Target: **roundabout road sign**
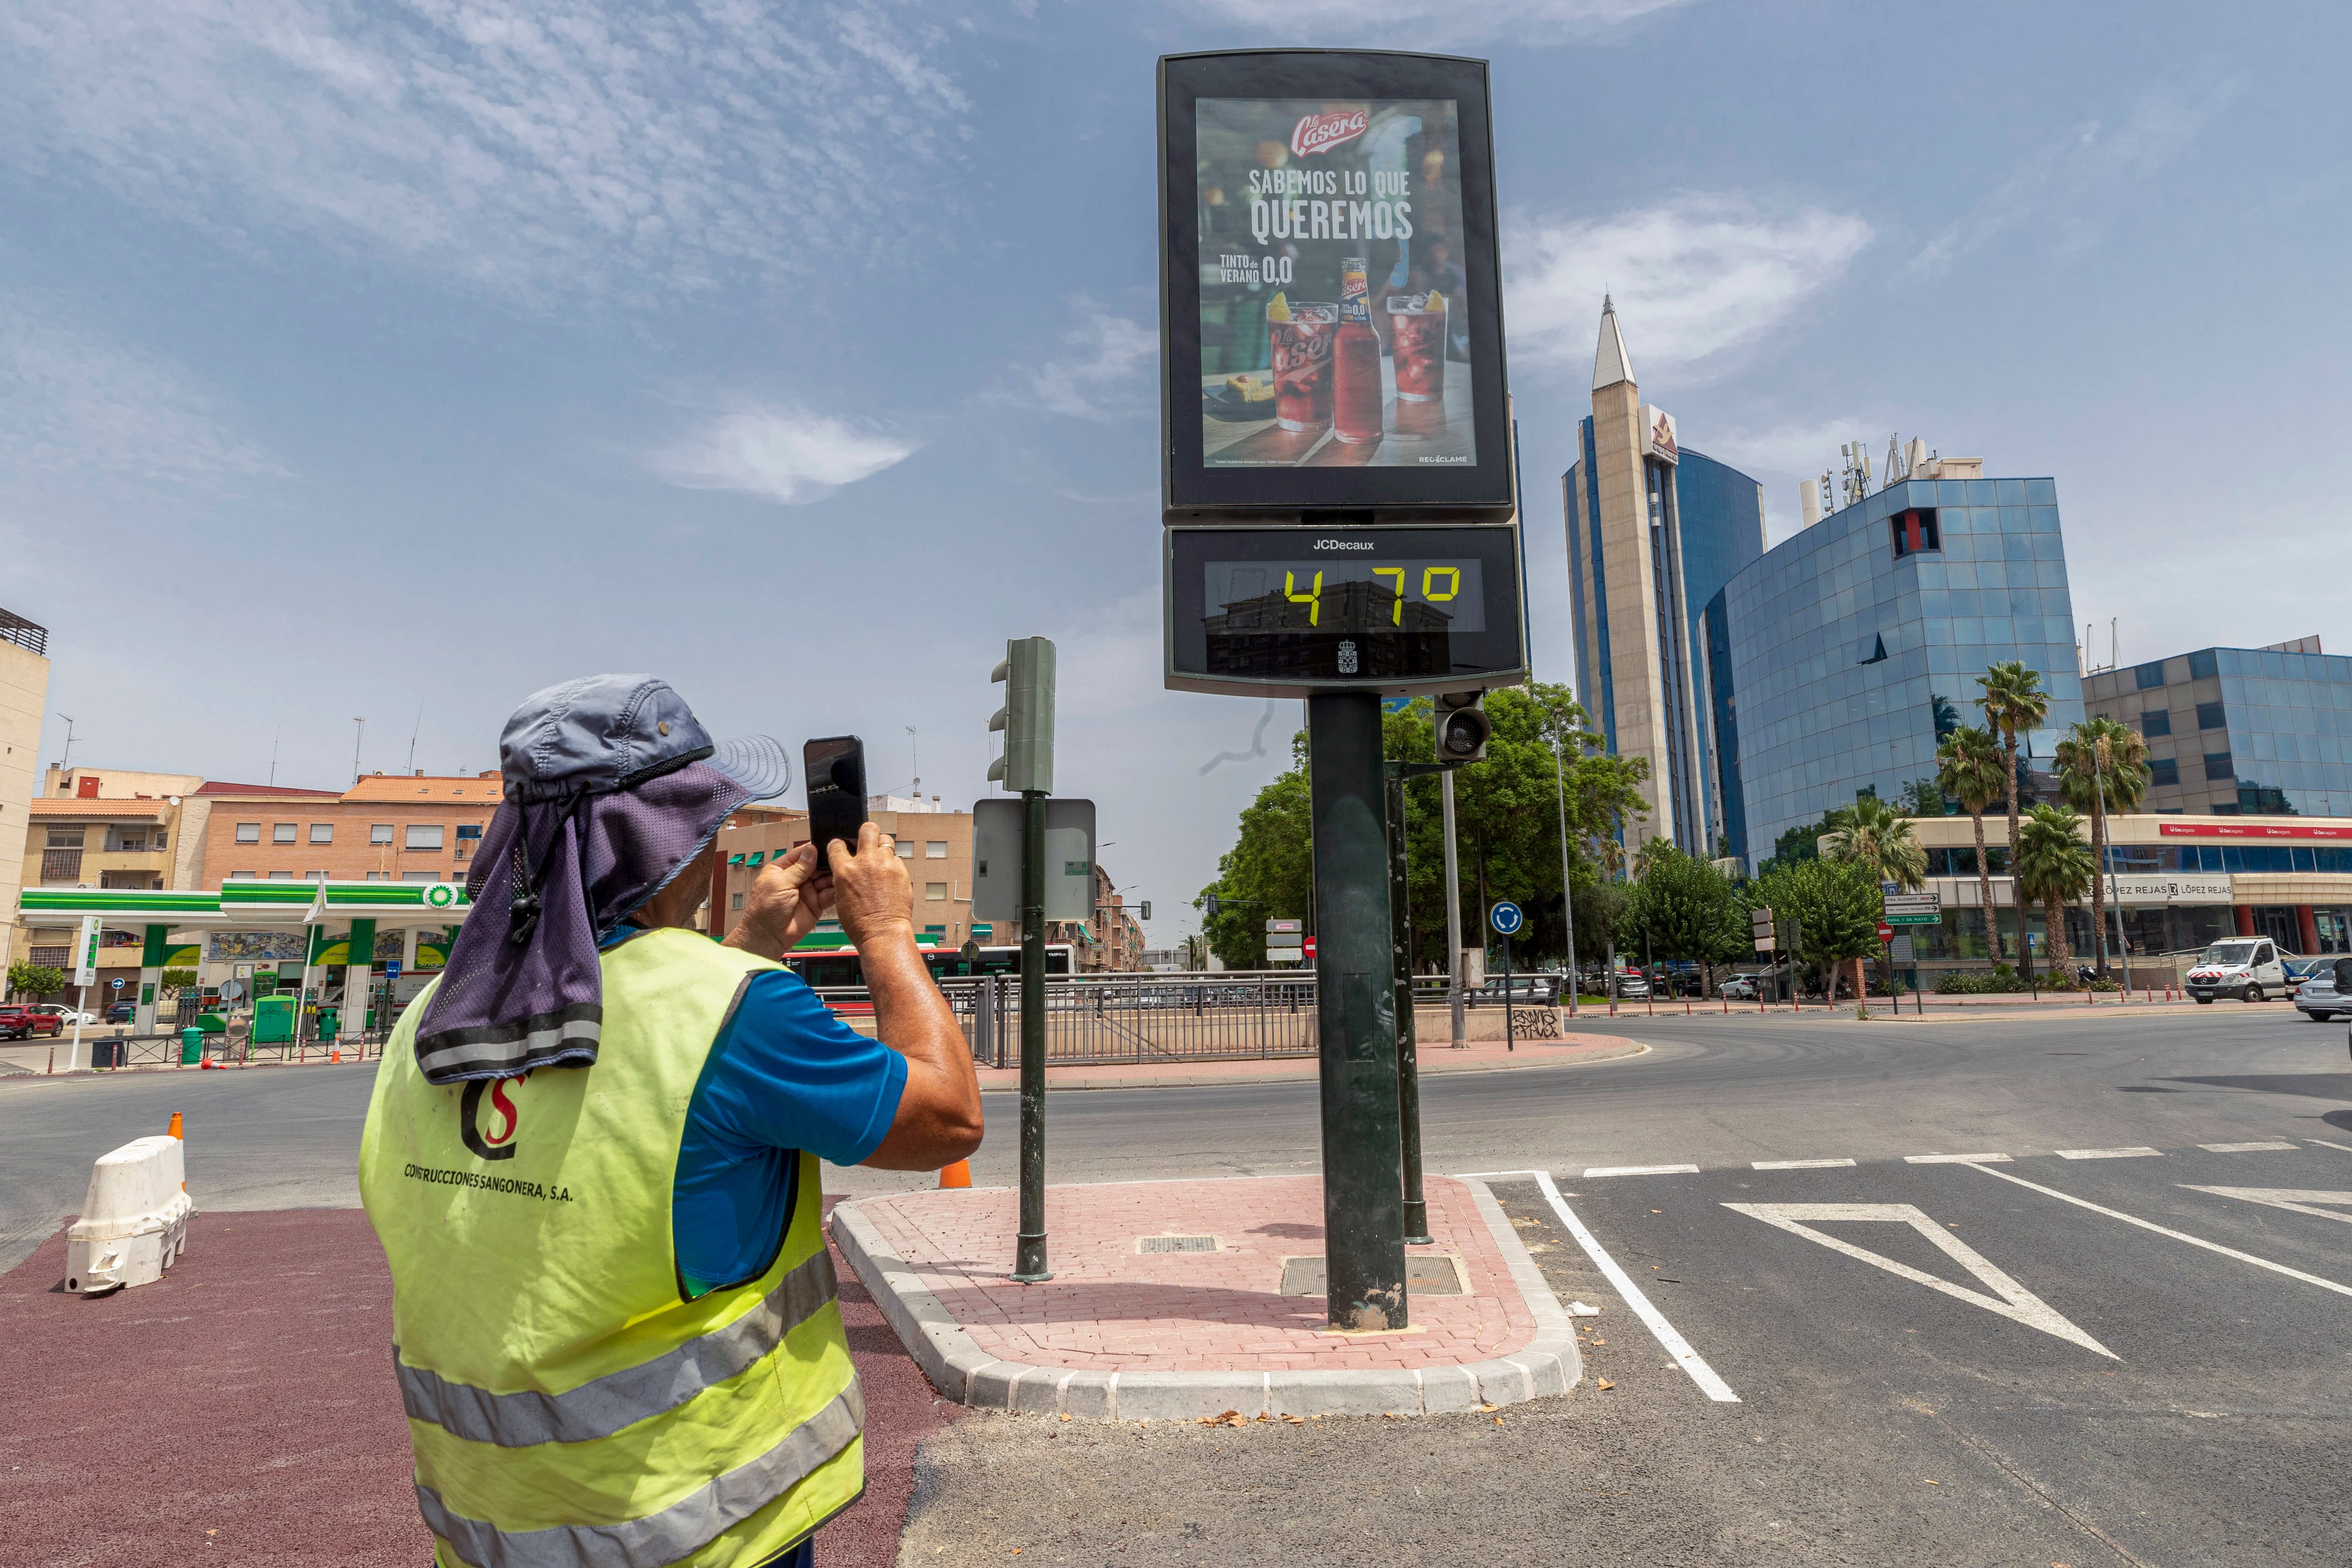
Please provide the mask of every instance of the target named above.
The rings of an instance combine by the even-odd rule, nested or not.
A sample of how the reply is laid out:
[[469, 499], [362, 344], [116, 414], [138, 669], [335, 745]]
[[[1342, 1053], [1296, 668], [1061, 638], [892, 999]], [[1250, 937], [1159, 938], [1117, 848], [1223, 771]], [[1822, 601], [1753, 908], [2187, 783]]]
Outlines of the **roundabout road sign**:
[[1514, 903], [1507, 900], [1497, 902], [1490, 911], [1490, 925], [1495, 931], [1507, 937], [1517, 934], [1524, 924], [1523, 911]]

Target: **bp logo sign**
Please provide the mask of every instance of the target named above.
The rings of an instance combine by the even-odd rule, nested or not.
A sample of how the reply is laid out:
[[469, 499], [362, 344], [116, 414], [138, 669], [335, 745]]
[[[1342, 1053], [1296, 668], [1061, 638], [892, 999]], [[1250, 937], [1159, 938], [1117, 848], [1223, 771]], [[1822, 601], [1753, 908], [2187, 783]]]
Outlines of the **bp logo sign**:
[[425, 907], [439, 910], [454, 908], [457, 903], [458, 890], [453, 883], [436, 883], [425, 885], [421, 891], [420, 901]]

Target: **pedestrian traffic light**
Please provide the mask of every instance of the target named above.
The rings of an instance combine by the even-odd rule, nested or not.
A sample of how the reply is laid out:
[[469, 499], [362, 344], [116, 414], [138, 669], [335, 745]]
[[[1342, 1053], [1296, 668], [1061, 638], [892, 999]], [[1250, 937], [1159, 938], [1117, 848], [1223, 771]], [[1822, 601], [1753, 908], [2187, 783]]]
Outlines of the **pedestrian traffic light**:
[[1048, 638], [1033, 637], [1008, 641], [1006, 657], [995, 666], [990, 680], [1007, 684], [1005, 705], [992, 718], [989, 728], [1005, 735], [1004, 753], [991, 764], [986, 777], [1016, 792], [1052, 792], [1055, 728], [1055, 647]]
[[1440, 764], [1459, 764], [1484, 759], [1492, 725], [1483, 709], [1484, 691], [1437, 695], [1434, 700], [1435, 751]]

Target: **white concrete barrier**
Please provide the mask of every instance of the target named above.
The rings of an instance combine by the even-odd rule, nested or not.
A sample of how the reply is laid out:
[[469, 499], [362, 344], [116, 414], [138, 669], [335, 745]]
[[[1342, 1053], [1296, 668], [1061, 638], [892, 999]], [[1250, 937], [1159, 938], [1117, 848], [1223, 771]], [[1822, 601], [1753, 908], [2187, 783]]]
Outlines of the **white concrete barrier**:
[[185, 1249], [185, 1222], [194, 1207], [184, 1189], [184, 1144], [169, 1134], [139, 1138], [97, 1159], [81, 1216], [68, 1232], [67, 1290], [90, 1295], [155, 1281]]

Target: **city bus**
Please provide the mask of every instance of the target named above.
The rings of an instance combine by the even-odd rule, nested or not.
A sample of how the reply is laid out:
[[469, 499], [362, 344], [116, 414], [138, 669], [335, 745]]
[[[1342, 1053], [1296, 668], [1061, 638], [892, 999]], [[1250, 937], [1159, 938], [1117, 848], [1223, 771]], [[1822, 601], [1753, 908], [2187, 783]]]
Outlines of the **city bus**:
[[[827, 994], [827, 1002], [845, 1011], [869, 1011], [871, 1003], [863, 993], [866, 982], [858, 955], [853, 946], [831, 946], [820, 948], [798, 948], [785, 956], [784, 963], [812, 988]], [[967, 961], [960, 948], [929, 945], [919, 938], [919, 949], [934, 981], [979, 976], [1010, 976], [1021, 973], [1021, 948], [1017, 946], [981, 946], [975, 960]], [[1045, 952], [1045, 972], [1050, 976], [1068, 976], [1075, 971], [1075, 947], [1069, 944], [1048, 944]]]

